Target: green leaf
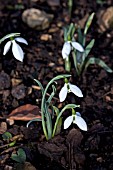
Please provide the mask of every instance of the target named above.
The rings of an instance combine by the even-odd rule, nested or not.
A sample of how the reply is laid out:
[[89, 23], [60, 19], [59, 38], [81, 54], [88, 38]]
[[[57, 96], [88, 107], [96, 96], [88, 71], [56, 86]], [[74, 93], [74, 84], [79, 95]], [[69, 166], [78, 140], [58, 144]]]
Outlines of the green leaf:
[[87, 22], [86, 23], [84, 31], [84, 35], [86, 35], [89, 28], [91, 24], [94, 17], [95, 13], [92, 13], [88, 18]]
[[62, 117], [60, 117], [58, 122], [57, 125], [55, 133], [55, 135], [59, 134], [61, 131], [62, 121]]
[[14, 146], [16, 144], [16, 140], [10, 143], [9, 144], [10, 147]]
[[43, 96], [44, 90], [44, 89], [42, 85], [39, 80], [35, 79], [34, 80], [39, 86], [41, 88], [42, 94]]
[[92, 58], [89, 58], [85, 66], [85, 69], [87, 69], [87, 67], [91, 64], [96, 64], [100, 66], [107, 71], [107, 72], [112, 73], [113, 71], [109, 66], [108, 67], [106, 63], [105, 65], [105, 62], [98, 58], [90, 57]]
[[94, 45], [95, 41], [93, 38], [88, 45], [86, 47], [84, 52], [85, 54], [85, 58], [88, 56], [91, 50]]
[[59, 114], [59, 109], [55, 106], [53, 106], [54, 111], [55, 111], [57, 117]]
[[48, 135], [48, 139], [51, 139], [52, 137], [52, 118], [50, 113], [48, 112], [47, 114], [47, 111], [45, 116], [46, 118], [46, 123]]
[[93, 38], [88, 45], [86, 47], [84, 52], [82, 56], [82, 60], [81, 64], [84, 65], [85, 60], [89, 54], [91, 50], [94, 45], [95, 41]]
[[67, 35], [67, 40], [70, 41], [72, 40], [75, 30], [75, 25], [72, 23], [71, 23], [68, 30]]
[[21, 148], [19, 148], [17, 152], [17, 154], [13, 154], [12, 152], [11, 159], [12, 159], [17, 162], [20, 163], [24, 163], [26, 160], [26, 156], [25, 151]]
[[91, 24], [94, 17], [94, 14], [96, 13], [92, 13], [89, 17], [87, 21], [85, 26], [84, 33], [83, 44], [82, 42], [83, 46], [85, 46], [86, 42], [86, 36], [89, 28]]
[[8, 34], [1, 39], [0, 40], [0, 44], [5, 40], [9, 38], [14, 37], [20, 36], [20, 33], [12, 33]]
[[3, 140], [8, 140], [12, 138], [12, 134], [9, 132], [5, 132], [2, 136]]
[[72, 53], [72, 58], [73, 56], [74, 65], [78, 76], [80, 73], [80, 69], [78, 68], [78, 64], [76, 55], [76, 51], [74, 50]]
[[28, 126], [33, 122], [38, 121], [42, 121], [42, 119], [40, 118], [35, 118], [37, 119], [33, 119], [28, 122], [26, 126], [26, 127], [30, 127]]
[[[62, 117], [60, 117], [56, 128], [55, 135], [59, 134], [61, 130], [62, 122]], [[58, 108], [54, 106], [53, 107], [53, 108], [56, 114], [56, 116], [58, 116], [60, 112]]]
[[83, 36], [80, 26], [77, 31], [78, 31], [78, 41], [82, 46], [83, 44]]
[[53, 84], [52, 87], [53, 90], [46, 103], [50, 104], [51, 101], [54, 96], [56, 91], [56, 88]]

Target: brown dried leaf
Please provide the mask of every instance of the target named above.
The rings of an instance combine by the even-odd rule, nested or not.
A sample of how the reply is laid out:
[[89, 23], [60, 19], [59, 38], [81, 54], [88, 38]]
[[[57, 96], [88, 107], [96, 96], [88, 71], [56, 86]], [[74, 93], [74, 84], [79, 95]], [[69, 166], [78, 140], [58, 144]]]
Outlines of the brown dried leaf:
[[30, 121], [29, 120], [37, 118], [41, 118], [40, 111], [39, 107], [35, 105], [27, 104], [19, 107], [14, 110], [9, 114], [8, 119], [13, 120]]

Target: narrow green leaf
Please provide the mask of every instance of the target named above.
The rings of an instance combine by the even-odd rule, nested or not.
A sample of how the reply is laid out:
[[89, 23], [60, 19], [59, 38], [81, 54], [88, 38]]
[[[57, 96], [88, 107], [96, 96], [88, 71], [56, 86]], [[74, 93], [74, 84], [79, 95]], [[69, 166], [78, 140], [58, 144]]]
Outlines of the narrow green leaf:
[[88, 45], [86, 47], [84, 52], [85, 54], [85, 58], [88, 56], [91, 50], [94, 45], [95, 41], [93, 38]]
[[81, 65], [84, 65], [84, 63], [91, 50], [94, 45], [95, 41], [93, 38], [88, 45], [86, 47], [84, 52], [82, 56], [82, 60]]
[[35, 118], [37, 119], [33, 119], [28, 122], [26, 126], [28, 128], [31, 123], [37, 121], [42, 121], [42, 119], [40, 118]]
[[39, 86], [41, 88], [42, 94], [43, 96], [44, 90], [44, 89], [42, 85], [39, 80], [35, 79], [34, 80]]
[[53, 106], [54, 111], [55, 111], [57, 117], [59, 114], [59, 109], [55, 106]]
[[83, 36], [80, 26], [77, 31], [78, 31], [78, 41], [82, 46], [83, 44]]
[[73, 0], [68, 0], [68, 3], [69, 13], [70, 19], [71, 17], [72, 10], [73, 4]]
[[86, 35], [89, 28], [91, 24], [94, 17], [95, 13], [92, 13], [89, 17], [86, 23], [84, 31], [84, 35]]
[[69, 40], [70, 42], [72, 38], [75, 31], [75, 25], [72, 23], [71, 23], [68, 30], [67, 35], [68, 42]]
[[52, 87], [53, 90], [46, 103], [50, 104], [51, 101], [54, 96], [56, 91], [56, 88], [53, 84]]
[[57, 125], [55, 133], [55, 135], [59, 134], [61, 131], [62, 121], [62, 117], [60, 117], [58, 122]]
[[112, 73], [113, 71], [106, 63], [105, 65], [105, 62], [98, 58], [91, 57], [91, 59], [90, 57], [85, 66], [85, 69], [87, 69], [87, 67], [91, 64], [96, 64], [100, 66], [107, 71], [107, 72]]
[[9, 33], [11, 34], [7, 34], [7, 35], [0, 39], [0, 44], [5, 40], [9, 38], [14, 37], [20, 36], [20, 33]]
[[46, 116], [45, 114], [46, 120], [46, 124], [48, 135], [48, 139], [51, 139], [52, 137], [52, 118], [50, 113], [48, 112], [50, 111], [46, 111]]
[[9, 144], [10, 147], [12, 147], [16, 144], [16, 140], [10, 143]]
[[72, 53], [72, 58], [73, 56], [74, 65], [78, 76], [80, 73], [80, 69], [79, 71], [78, 64], [76, 54], [76, 53], [75, 49]]

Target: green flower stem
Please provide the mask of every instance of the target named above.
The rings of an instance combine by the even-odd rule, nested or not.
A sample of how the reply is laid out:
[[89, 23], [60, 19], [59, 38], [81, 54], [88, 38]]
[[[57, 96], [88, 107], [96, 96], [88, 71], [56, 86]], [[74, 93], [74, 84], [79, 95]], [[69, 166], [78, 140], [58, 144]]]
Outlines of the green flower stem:
[[[51, 115], [50, 114], [47, 109], [46, 105], [45, 101], [46, 103], [45, 97], [46, 99], [46, 94], [49, 87], [53, 82], [59, 79], [67, 77], [70, 77], [72, 75], [63, 74], [65, 75], [60, 75], [53, 78], [47, 85], [44, 91], [41, 104], [41, 109], [42, 123], [43, 131], [45, 136], [47, 140], [51, 138], [53, 136], [48, 135], [47, 130], [49, 133], [50, 134], [49, 130], [52, 131], [52, 129], [50, 129], [51, 125], [52, 124], [51, 119], [49, 119]], [[47, 120], [46, 122], [45, 120], [45, 116]]]
[[70, 72], [71, 66], [71, 62], [70, 64], [69, 56], [66, 60], [65, 58], [65, 70], [68, 72]]
[[72, 54], [74, 62], [74, 64], [78, 77], [81, 73], [81, 71], [80, 66], [78, 69], [78, 65], [75, 52], [77, 51], [73, 51]]
[[80, 107], [80, 105], [72, 104], [67, 104], [61, 111], [58, 115], [54, 126], [52, 137], [56, 136], [55, 135], [55, 134], [59, 120], [63, 113], [66, 109], [73, 109], [77, 107]]

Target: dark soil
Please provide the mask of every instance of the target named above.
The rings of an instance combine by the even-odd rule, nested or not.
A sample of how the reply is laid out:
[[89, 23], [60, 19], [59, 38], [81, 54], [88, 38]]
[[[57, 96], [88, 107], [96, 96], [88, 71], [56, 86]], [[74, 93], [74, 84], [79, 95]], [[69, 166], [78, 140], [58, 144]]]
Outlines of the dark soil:
[[[25, 54], [24, 62], [22, 63], [16, 60], [13, 56], [11, 51], [5, 56], [3, 56], [3, 51], [4, 43], [1, 44], [0, 53], [0, 122], [6, 123], [7, 127], [6, 131], [11, 132], [13, 136], [19, 135], [23, 135], [9, 151], [7, 147], [0, 148], [0, 170], [6, 170], [6, 165], [14, 168], [18, 164], [10, 158], [11, 154], [19, 148], [23, 148], [27, 156], [27, 162], [29, 162], [38, 170], [64, 170], [62, 169], [70, 170], [112, 170], [113, 168], [113, 74], [108, 73], [104, 70], [96, 65], [90, 66], [79, 79], [77, 76], [73, 66], [71, 73], [72, 75], [71, 81], [82, 89], [84, 96], [82, 99], [76, 97], [69, 93], [66, 103], [76, 103], [81, 105], [80, 112], [82, 116], [86, 121], [88, 125], [88, 131], [84, 132], [79, 130], [76, 125], [73, 125], [67, 130], [62, 129], [61, 133], [48, 141], [45, 140], [40, 123], [32, 123], [29, 128], [26, 128], [27, 121], [15, 121], [13, 125], [9, 125], [5, 118], [16, 108], [26, 104], [31, 104], [40, 106], [41, 96], [41, 92], [32, 87], [37, 84], [31, 79], [31, 76], [41, 81], [41, 83], [45, 86], [50, 79], [59, 74], [64, 74], [65, 72], [63, 60], [61, 55], [61, 51], [63, 43], [63, 27], [72, 22], [76, 23], [88, 13], [95, 12], [96, 14], [89, 32], [87, 39], [88, 43], [93, 37], [96, 41], [94, 47], [89, 55], [103, 59], [108, 66], [113, 70], [113, 61], [112, 57], [113, 53], [113, 30], [107, 30], [102, 33], [98, 32], [99, 25], [97, 23], [98, 12], [101, 10], [113, 5], [112, 0], [107, 1], [103, 4], [99, 4], [95, 1], [84, 0], [74, 1], [72, 15], [71, 19], [69, 18], [67, 5], [65, 1], [61, 0], [59, 6], [56, 7], [48, 3], [44, 0], [33, 1], [27, 0], [8, 0], [6, 1], [0, 0], [0, 37], [2, 37], [9, 33], [20, 32], [22, 37], [28, 41], [29, 45], [23, 47]], [[49, 28], [43, 31], [38, 31], [31, 29], [25, 24], [22, 21], [21, 16], [24, 9], [34, 7], [45, 11], [54, 14], [54, 19]], [[42, 34], [51, 34], [52, 39], [45, 41], [40, 39]], [[18, 89], [12, 86], [13, 79], [18, 79], [22, 81], [18, 85]], [[0, 146], [4, 146], [6, 144], [2, 139], [2, 134], [1, 132], [0, 141]], [[57, 94], [54, 102], [61, 107]], [[59, 91], [63, 82], [59, 80], [58, 88], [57, 90]], [[17, 8], [19, 3], [23, 5], [23, 9]], [[22, 89], [22, 93], [18, 97], [17, 91]], [[62, 26], [58, 26], [60, 22]]]

